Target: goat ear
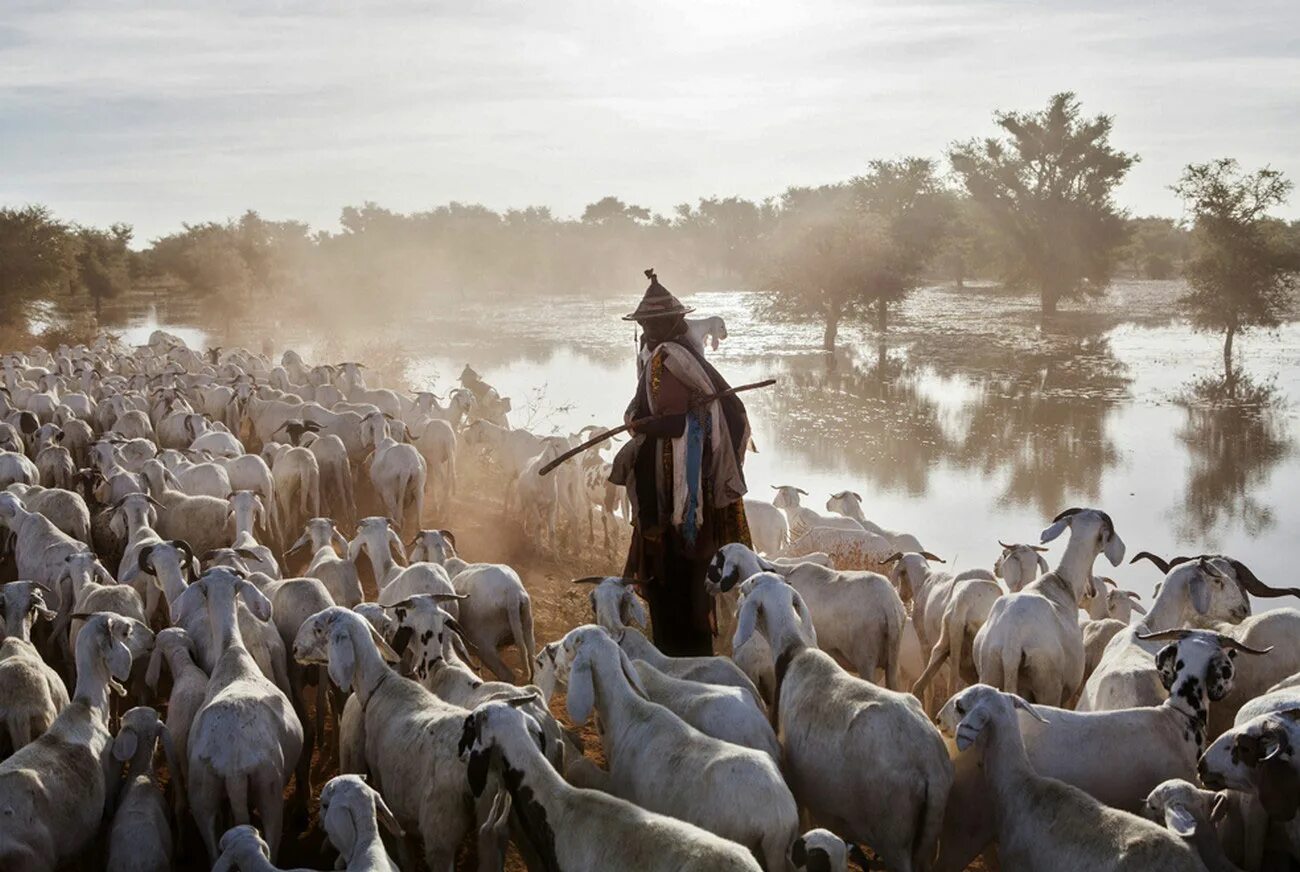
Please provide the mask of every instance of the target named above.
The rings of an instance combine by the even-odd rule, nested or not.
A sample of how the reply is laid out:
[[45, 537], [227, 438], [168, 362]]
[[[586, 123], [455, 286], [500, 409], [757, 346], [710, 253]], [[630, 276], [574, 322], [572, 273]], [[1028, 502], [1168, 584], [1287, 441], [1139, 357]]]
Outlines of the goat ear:
[[272, 617], [272, 602], [250, 582], [241, 579], [237, 587], [240, 595], [255, 617], [264, 622], [270, 621]]
[[1040, 572], [1045, 573], [1050, 572], [1050, 567], [1045, 558], [1041, 554], [1037, 554], [1037, 564]]
[[647, 628], [648, 622], [648, 617], [644, 606], [640, 598], [633, 591], [629, 590], [625, 593], [623, 601], [627, 607], [630, 619], [637, 625], [643, 629]]
[[351, 690], [355, 669], [355, 654], [353, 644], [347, 628], [340, 627], [333, 630], [330, 637], [328, 652], [328, 672], [331, 679], [339, 689], [346, 691]]
[[1106, 543], [1103, 550], [1106, 557], [1113, 566], [1119, 566], [1123, 561], [1126, 550], [1125, 544], [1119, 535], [1112, 530], [1106, 535]]
[[401, 659], [397, 652], [389, 644], [369, 621], [364, 621], [369, 631], [372, 639], [384, 660], [391, 664], [399, 663]]
[[113, 758], [122, 763], [128, 762], [134, 757], [138, 744], [138, 738], [133, 728], [129, 726], [122, 726], [113, 742], [112, 749]]
[[404, 838], [405, 834], [403, 829], [381, 796], [377, 791], [372, 793], [375, 804], [376, 813], [379, 824], [397, 838]]
[[1196, 832], [1196, 821], [1193, 815], [1183, 805], [1173, 804], [1165, 808], [1164, 817], [1166, 827], [1175, 834], [1184, 838], [1192, 838]]
[[1069, 527], [1071, 515], [1054, 522], [1040, 533], [1040, 542], [1044, 543], [1052, 541], [1059, 537]]
[[777, 567], [774, 563], [759, 555], [755, 554], [758, 565], [762, 571], [771, 572], [777, 572]]
[[152, 690], [156, 689], [160, 677], [161, 665], [163, 657], [162, 646], [155, 645], [154, 649], [151, 654], [145, 677], [146, 684]]
[[1203, 615], [1207, 614], [1210, 608], [1210, 601], [1211, 593], [1208, 579], [1201, 573], [1197, 573], [1189, 583], [1189, 592], [1191, 603], [1198, 614]]
[[806, 637], [810, 643], [816, 645], [816, 634], [810, 610], [801, 596], [792, 590], [792, 603], [802, 625]]
[[756, 628], [758, 618], [761, 612], [761, 605], [752, 597], [748, 597], [742, 602], [737, 621], [737, 626], [733, 638], [733, 651], [738, 649], [745, 645], [753, 634]]
[[648, 693], [637, 671], [628, 655], [620, 649], [619, 652], [621, 668], [625, 676], [634, 690], [645, 699], [649, 699]]
[[566, 697], [566, 709], [573, 724], [580, 726], [586, 723], [591, 717], [595, 701], [594, 687], [590, 651], [580, 650], [571, 664]]
[[1026, 712], [1039, 722], [1045, 724], [1050, 722], [1037, 709], [1037, 708], [1021, 697], [1015, 694], [1009, 694], [1014, 706]]

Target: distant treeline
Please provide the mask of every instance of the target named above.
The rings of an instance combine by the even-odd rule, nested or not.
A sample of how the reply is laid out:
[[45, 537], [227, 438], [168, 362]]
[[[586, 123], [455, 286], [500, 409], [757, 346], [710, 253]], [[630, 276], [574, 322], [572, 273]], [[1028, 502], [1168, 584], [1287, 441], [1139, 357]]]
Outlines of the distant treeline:
[[[1084, 118], [1073, 94], [1060, 94], [1040, 113], [996, 113], [1004, 137], [956, 143], [942, 162], [918, 157], [864, 162], [864, 174], [836, 185], [793, 189], [764, 201], [716, 197], [678, 206], [669, 216], [609, 196], [588, 205], [578, 217], [558, 217], [542, 206], [497, 212], [477, 204], [454, 203], [404, 215], [371, 203], [343, 208], [337, 230], [313, 232], [301, 221], [267, 221], [252, 211], [232, 220], [189, 225], [136, 251], [128, 224], [102, 229], [69, 224], [37, 204], [0, 209], [0, 308], [11, 321], [33, 299], [73, 308], [99, 304], [134, 288], [201, 298], [217, 308], [239, 309], [251, 302], [325, 301], [362, 307], [405, 307], [466, 294], [546, 295], [627, 293], [638, 286], [642, 269], [654, 265], [669, 286], [679, 291], [744, 288], [769, 290], [776, 308], [825, 320], [830, 343], [840, 319], [874, 313], [883, 329], [889, 307], [921, 282], [997, 281], [1039, 293], [1045, 316], [1055, 311], [1057, 301], [1081, 293], [1100, 293], [1114, 274], [1159, 279], [1179, 277], [1195, 257], [1195, 221], [1130, 216], [1113, 203], [1112, 192], [1138, 158], [1110, 147], [1110, 117]], [[1281, 247], [1300, 253], [1300, 222], [1275, 222], [1260, 214]]]

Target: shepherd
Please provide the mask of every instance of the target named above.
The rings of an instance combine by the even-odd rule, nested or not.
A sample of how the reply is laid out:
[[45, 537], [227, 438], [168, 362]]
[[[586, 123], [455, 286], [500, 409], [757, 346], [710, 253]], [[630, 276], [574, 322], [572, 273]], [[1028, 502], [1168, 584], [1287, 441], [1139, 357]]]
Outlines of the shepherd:
[[653, 268], [644, 272], [650, 283], [638, 308], [623, 319], [637, 322], [642, 332], [637, 359], [638, 388], [624, 415], [626, 423], [653, 416], [655, 420], [632, 427], [633, 436], [614, 460], [611, 482], [625, 486], [632, 505], [633, 535], [623, 576], [638, 579], [649, 606], [655, 644], [668, 656], [711, 655], [714, 631], [713, 602], [704, 585], [709, 560], [723, 544], [735, 542], [752, 544], [742, 501], [747, 490], [743, 470], [745, 452], [750, 443], [750, 427], [743, 402], [733, 394], [709, 401], [702, 400], [730, 389], [721, 374], [704, 358], [702, 350], [689, 336], [685, 316], [694, 310], [685, 306], [659, 282]]

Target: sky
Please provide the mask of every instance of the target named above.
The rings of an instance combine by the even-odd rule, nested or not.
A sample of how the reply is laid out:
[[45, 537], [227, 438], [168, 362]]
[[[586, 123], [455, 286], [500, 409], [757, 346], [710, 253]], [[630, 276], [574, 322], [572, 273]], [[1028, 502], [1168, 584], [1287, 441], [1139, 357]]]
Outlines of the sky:
[[[142, 242], [192, 223], [234, 217], [251, 207], [270, 219], [304, 219], [317, 229], [334, 230], [342, 207], [368, 201], [405, 213], [456, 200], [497, 208], [548, 205], [560, 216], [577, 216], [585, 204], [610, 194], [659, 211], [706, 196], [769, 197], [792, 185], [822, 184], [852, 177], [874, 158], [916, 154], [940, 158], [952, 141], [993, 134], [995, 109], [1037, 109], [1063, 89], [1078, 92], [1086, 112], [1114, 115], [1113, 144], [1142, 158], [1116, 197], [1133, 214], [1181, 215], [1181, 204], [1168, 189], [1186, 163], [1233, 155], [1249, 167], [1271, 165], [1300, 182], [1300, 3], [1295, 0], [1066, 0], [925, 2], [862, 0], [460, 0], [456, 2], [199, 2], [0, 0], [0, 204], [45, 203], [64, 219], [97, 226], [126, 220]], [[1300, 218], [1300, 192], [1280, 214]]]

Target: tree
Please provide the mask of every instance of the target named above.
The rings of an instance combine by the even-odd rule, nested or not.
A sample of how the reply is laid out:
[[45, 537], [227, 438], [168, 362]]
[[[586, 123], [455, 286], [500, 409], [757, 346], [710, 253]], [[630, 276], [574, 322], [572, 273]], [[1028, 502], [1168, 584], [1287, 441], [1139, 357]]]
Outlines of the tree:
[[1152, 216], [1129, 219], [1129, 241], [1124, 250], [1123, 259], [1134, 275], [1150, 279], [1164, 280], [1173, 278], [1181, 272], [1190, 248], [1188, 230], [1173, 219]]
[[128, 224], [113, 224], [108, 231], [91, 228], [77, 228], [78, 249], [76, 255], [76, 284], [92, 298], [97, 320], [102, 316], [102, 301], [116, 297], [130, 285], [130, 263], [131, 253], [128, 248], [133, 230]]
[[1172, 190], [1183, 198], [1193, 220], [1194, 253], [1184, 272], [1192, 290], [1181, 301], [1198, 329], [1223, 333], [1224, 382], [1231, 387], [1237, 380], [1232, 361], [1235, 336], [1252, 328], [1276, 328], [1286, 314], [1297, 283], [1295, 256], [1284, 236], [1285, 224], [1267, 219], [1268, 210], [1285, 202], [1293, 184], [1280, 172], [1266, 167], [1250, 173], [1243, 172], [1235, 159], [1224, 159], [1188, 166]]
[[36, 204], [20, 208], [0, 208], [0, 323], [12, 323], [23, 310], [22, 304], [31, 297], [49, 292], [67, 281], [74, 242], [68, 225], [56, 220], [48, 208]]
[[975, 139], [952, 146], [949, 155], [954, 171], [972, 197], [984, 210], [1001, 240], [1003, 279], [1010, 284], [1032, 287], [1039, 292], [1043, 317], [1054, 316], [1059, 300], [1085, 291], [1099, 293], [1109, 280], [1125, 237], [1124, 215], [1113, 204], [1112, 193], [1138, 158], [1114, 149], [1109, 142], [1113, 119], [1104, 115], [1085, 120], [1075, 94], [1065, 92], [1052, 97], [1045, 111], [1033, 113], [996, 112], [996, 123], [1007, 135], [1004, 139]]
[[900, 301], [919, 284], [924, 269], [937, 252], [951, 220], [951, 204], [934, 172], [934, 163], [918, 157], [889, 161], [871, 161], [868, 173], [844, 185], [789, 189], [782, 198], [781, 220], [774, 238], [778, 246], [769, 281], [775, 308], [819, 316], [825, 324], [823, 346], [832, 351], [841, 321], [873, 310], [880, 333], [886, 332], [890, 305]]

